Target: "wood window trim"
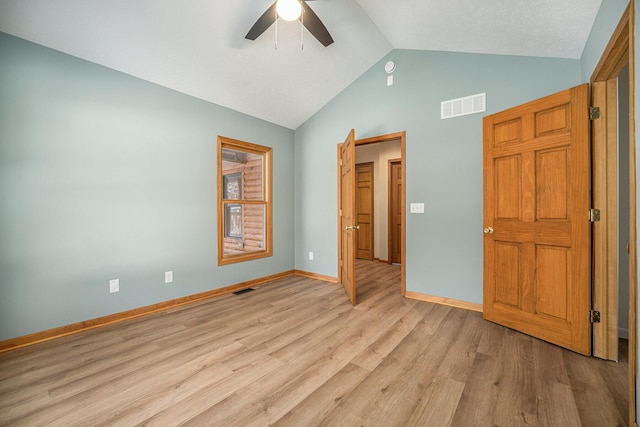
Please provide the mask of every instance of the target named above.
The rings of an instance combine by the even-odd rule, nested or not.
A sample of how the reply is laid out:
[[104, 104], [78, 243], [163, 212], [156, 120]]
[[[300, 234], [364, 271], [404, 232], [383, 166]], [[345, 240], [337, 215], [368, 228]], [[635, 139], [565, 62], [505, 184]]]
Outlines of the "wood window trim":
[[[272, 254], [272, 148], [222, 136], [217, 137], [217, 211], [218, 239], [218, 265], [225, 265], [273, 256]], [[235, 150], [263, 156], [264, 161], [262, 171], [263, 193], [262, 200], [248, 199], [243, 199], [244, 195], [239, 199], [224, 199], [223, 148]], [[264, 206], [264, 249], [240, 254], [225, 254], [224, 248], [225, 236], [225, 206], [230, 204], [243, 206], [254, 205]], [[244, 182], [244, 175], [242, 181]]]

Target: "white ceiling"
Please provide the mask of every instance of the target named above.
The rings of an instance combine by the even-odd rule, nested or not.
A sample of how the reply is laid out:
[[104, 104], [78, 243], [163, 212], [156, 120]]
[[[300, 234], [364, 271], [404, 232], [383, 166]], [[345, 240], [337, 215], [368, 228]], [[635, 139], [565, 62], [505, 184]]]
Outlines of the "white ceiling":
[[300, 23], [278, 22], [278, 50], [274, 49], [275, 32], [273, 26], [255, 41], [244, 40], [244, 36], [255, 21], [272, 4], [271, 0], [0, 0], [0, 31], [8, 33], [179, 91], [292, 129], [296, 128], [393, 49], [414, 49], [569, 58], [580, 58], [602, 0], [319, 0], [308, 3], [331, 33], [336, 43], [325, 48], [304, 30], [304, 50], [300, 50]]

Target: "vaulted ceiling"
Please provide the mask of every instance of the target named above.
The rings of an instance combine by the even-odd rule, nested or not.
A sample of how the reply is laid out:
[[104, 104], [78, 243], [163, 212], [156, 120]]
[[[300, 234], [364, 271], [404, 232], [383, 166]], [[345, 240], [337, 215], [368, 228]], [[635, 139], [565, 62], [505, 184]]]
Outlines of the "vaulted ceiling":
[[309, 2], [336, 42], [325, 48], [305, 30], [302, 34], [299, 22], [279, 21], [276, 50], [274, 25], [254, 42], [243, 38], [256, 19], [272, 4], [270, 0], [0, 0], [0, 31], [79, 57], [214, 103], [290, 128], [295, 129], [393, 49], [411, 49], [568, 58], [580, 58], [602, 0], [318, 0]]

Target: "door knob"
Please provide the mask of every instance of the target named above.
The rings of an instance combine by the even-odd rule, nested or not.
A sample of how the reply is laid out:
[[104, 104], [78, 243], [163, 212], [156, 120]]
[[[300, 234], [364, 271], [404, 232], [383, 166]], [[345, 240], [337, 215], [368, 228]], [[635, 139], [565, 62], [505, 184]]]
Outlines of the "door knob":
[[494, 230], [492, 227], [488, 227], [484, 228], [484, 234], [493, 234]]

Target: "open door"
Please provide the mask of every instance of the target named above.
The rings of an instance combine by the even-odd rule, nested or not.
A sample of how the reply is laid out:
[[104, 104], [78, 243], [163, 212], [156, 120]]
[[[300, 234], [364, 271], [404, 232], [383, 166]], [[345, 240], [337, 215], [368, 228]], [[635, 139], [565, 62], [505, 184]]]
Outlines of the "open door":
[[484, 315], [486, 319], [586, 355], [591, 355], [591, 327], [590, 320], [591, 296], [590, 175], [588, 100], [588, 85], [585, 84], [484, 118], [483, 127], [484, 189]]
[[352, 129], [349, 133], [344, 143], [339, 146], [339, 215], [338, 222], [340, 238], [339, 265], [339, 277], [352, 304], [356, 305], [355, 259], [356, 235], [358, 227], [355, 223], [355, 213], [356, 209], [355, 202], [355, 151], [354, 130]]

